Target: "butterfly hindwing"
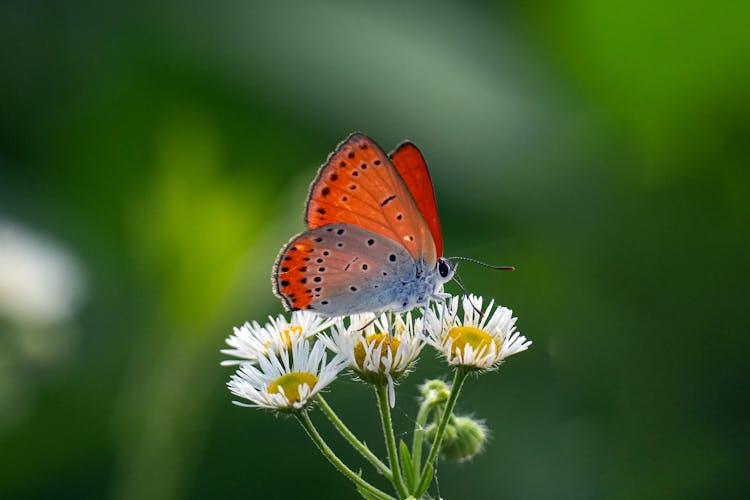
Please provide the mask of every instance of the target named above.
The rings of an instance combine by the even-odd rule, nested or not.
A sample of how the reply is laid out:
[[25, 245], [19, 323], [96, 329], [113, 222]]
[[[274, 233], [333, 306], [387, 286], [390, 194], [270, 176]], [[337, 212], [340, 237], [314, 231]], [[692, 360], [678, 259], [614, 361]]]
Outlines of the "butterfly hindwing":
[[289, 309], [309, 309], [328, 316], [346, 315], [359, 312], [385, 310], [393, 305], [400, 284], [414, 278], [415, 261], [404, 247], [389, 239], [362, 228], [348, 224], [333, 224], [306, 231], [296, 236], [280, 251], [274, 268], [273, 281], [274, 290]]
[[430, 266], [434, 266], [438, 255], [433, 234], [406, 184], [380, 147], [364, 135], [355, 133], [341, 143], [320, 170], [311, 187], [305, 217], [308, 228], [313, 229], [330, 224], [341, 223], [354, 225], [389, 239], [405, 249], [415, 259], [423, 258]]

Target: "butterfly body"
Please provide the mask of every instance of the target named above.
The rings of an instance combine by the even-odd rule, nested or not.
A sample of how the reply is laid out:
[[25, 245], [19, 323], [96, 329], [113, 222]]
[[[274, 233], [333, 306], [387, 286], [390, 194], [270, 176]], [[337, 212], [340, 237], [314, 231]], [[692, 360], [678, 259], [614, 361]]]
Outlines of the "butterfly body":
[[353, 134], [338, 147], [321, 168], [311, 187], [305, 218], [309, 229], [294, 237], [280, 252], [275, 265], [272, 281], [275, 291], [289, 310], [308, 309], [326, 316], [338, 316], [364, 312], [405, 311], [438, 298], [444, 283], [452, 278], [454, 268], [440, 254], [442, 247], [432, 187], [421, 153], [409, 142], [387, 157], [374, 142], [361, 134]]

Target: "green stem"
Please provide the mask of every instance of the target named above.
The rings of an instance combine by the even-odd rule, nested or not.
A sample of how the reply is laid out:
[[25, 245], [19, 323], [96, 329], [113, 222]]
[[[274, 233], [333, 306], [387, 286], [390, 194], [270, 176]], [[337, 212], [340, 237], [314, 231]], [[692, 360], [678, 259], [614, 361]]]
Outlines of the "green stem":
[[401, 498], [407, 497], [407, 493], [400, 470], [400, 463], [397, 451], [391, 416], [386, 384], [377, 384], [376, 388], [382, 424], [386, 445], [388, 452], [389, 462], [392, 472], [392, 481], [397, 491]]
[[341, 420], [320, 394], [318, 394], [317, 399], [321, 408], [329, 420], [344, 438], [366, 459], [383, 475], [389, 480], [392, 481], [393, 476], [391, 471], [388, 466], [381, 461], [368, 447], [365, 443], [361, 442], [348, 428]]
[[338, 470], [359, 487], [363, 489], [378, 499], [387, 500], [395, 500], [395, 498], [378, 489], [363, 479], [356, 473], [350, 469], [340, 460], [326, 443], [317, 431], [309, 417], [306, 411], [295, 412], [295, 416], [305, 431], [321, 452]]
[[420, 474], [421, 468], [421, 457], [426, 423], [430, 413], [436, 404], [435, 400], [427, 398], [421, 405], [416, 419], [415, 426], [412, 449], [412, 461], [414, 469], [414, 475]]
[[444, 411], [440, 419], [435, 437], [428, 456], [425, 462], [425, 467], [423, 468], [420, 480], [417, 484], [426, 484], [425, 489], [429, 486], [429, 482], [425, 483], [428, 478], [425, 477], [429, 470], [428, 465], [433, 463], [437, 456], [442, 442], [447, 424], [451, 417], [459, 394], [462, 386], [469, 372], [467, 369], [459, 366], [456, 370], [451, 388], [451, 393], [445, 406]]

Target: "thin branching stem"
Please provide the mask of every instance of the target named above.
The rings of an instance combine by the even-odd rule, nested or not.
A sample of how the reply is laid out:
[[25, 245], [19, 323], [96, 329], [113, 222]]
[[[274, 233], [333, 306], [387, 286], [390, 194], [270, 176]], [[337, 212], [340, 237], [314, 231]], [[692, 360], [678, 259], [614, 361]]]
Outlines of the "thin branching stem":
[[435, 399], [427, 397], [423, 402], [419, 410], [416, 418], [412, 449], [412, 461], [414, 469], [414, 475], [416, 476], [421, 473], [421, 457], [426, 424], [430, 413], [436, 404]]
[[380, 500], [396, 500], [395, 498], [380, 490], [366, 481], [358, 474], [353, 471], [341, 461], [327, 444], [314, 426], [306, 411], [301, 411], [295, 412], [295, 416], [305, 431], [321, 452], [339, 471], [358, 486], [374, 497]]
[[432, 464], [436, 458], [440, 448], [445, 432], [446, 427], [451, 417], [462, 386], [469, 372], [466, 368], [458, 366], [456, 369], [450, 395], [446, 404], [438, 425], [437, 431], [428, 456], [425, 462], [425, 467], [423, 468], [420, 480], [418, 484], [427, 484], [428, 486], [426, 475], [430, 469], [428, 465]]
[[392, 472], [392, 481], [397, 491], [401, 498], [407, 497], [407, 492], [404, 483], [400, 468], [400, 463], [396, 445], [391, 416], [387, 385], [385, 384], [377, 384], [376, 388], [382, 424], [386, 445], [388, 452], [389, 462]]
[[388, 479], [392, 481], [393, 476], [390, 468], [375, 455], [364, 442], [360, 441], [343, 422], [320, 394], [318, 394], [317, 399], [323, 412], [329, 420], [342, 436], [366, 459], [383, 475]]

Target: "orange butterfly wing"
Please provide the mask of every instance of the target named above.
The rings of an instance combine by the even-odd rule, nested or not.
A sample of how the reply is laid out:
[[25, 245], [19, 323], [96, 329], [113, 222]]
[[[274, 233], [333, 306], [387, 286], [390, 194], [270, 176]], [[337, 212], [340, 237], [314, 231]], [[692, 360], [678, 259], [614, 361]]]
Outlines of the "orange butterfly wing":
[[314, 296], [312, 282], [308, 283], [306, 271], [314, 265], [313, 256], [315, 245], [311, 237], [305, 234], [297, 236], [281, 250], [274, 267], [272, 281], [276, 295], [281, 298], [288, 310], [307, 309], [314, 300]]
[[433, 187], [424, 157], [419, 149], [412, 142], [405, 142], [396, 148], [390, 155], [391, 162], [397, 170], [411, 193], [431, 232], [438, 256], [442, 256], [442, 236]]
[[436, 244], [431, 231], [409, 189], [389, 159], [377, 144], [362, 134], [354, 133], [339, 145], [321, 168], [311, 188], [305, 215], [305, 222], [311, 230], [332, 223], [352, 224], [389, 238], [403, 246], [415, 260], [423, 257], [431, 267], [437, 262]]

